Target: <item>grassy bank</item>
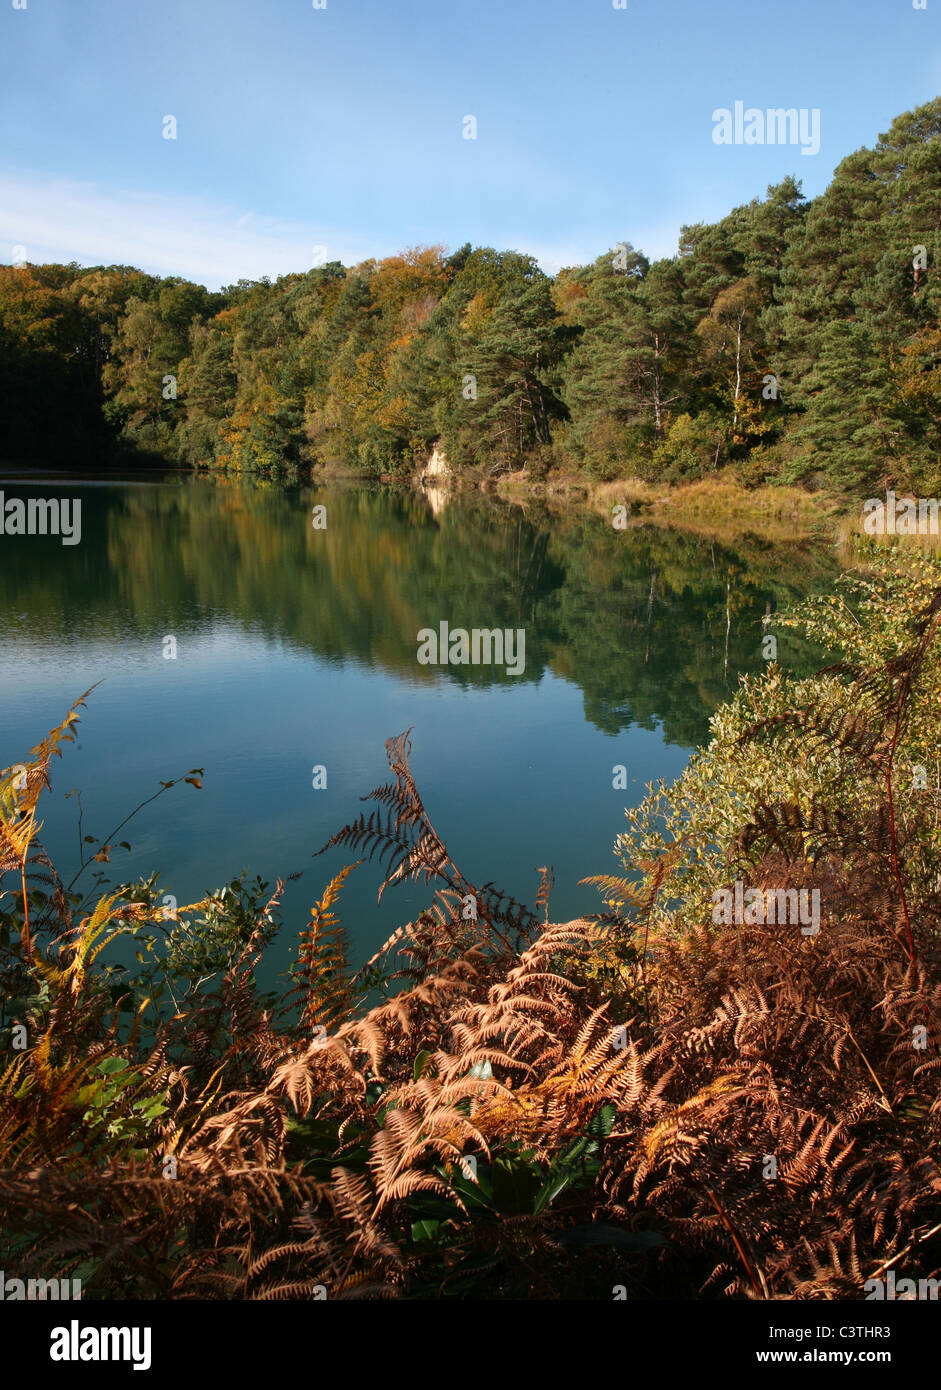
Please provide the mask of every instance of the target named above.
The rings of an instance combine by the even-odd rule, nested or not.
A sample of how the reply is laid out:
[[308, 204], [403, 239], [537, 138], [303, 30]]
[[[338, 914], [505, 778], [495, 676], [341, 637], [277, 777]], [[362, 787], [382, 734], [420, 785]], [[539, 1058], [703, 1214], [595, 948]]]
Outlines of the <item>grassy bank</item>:
[[507, 501], [519, 502], [538, 497], [549, 503], [584, 505], [615, 523], [615, 507], [625, 507], [627, 526], [645, 521], [680, 528], [725, 541], [747, 532], [771, 540], [813, 538], [836, 540], [851, 524], [852, 510], [847, 501], [794, 487], [772, 486], [745, 489], [733, 476], [718, 476], [686, 484], [656, 486], [638, 479], [599, 483], [565, 477], [537, 480], [524, 471], [501, 477], [493, 490]]

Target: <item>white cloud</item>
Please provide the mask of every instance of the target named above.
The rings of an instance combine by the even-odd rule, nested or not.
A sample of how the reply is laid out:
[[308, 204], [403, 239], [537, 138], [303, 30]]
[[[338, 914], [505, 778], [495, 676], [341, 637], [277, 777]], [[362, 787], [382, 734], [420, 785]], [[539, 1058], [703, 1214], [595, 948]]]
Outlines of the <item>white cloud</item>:
[[[320, 224], [275, 218], [204, 198], [136, 191], [117, 193], [98, 184], [69, 179], [0, 174], [0, 263], [10, 263], [14, 247], [25, 247], [25, 259], [34, 263], [127, 264], [158, 274], [182, 276], [214, 288], [237, 281], [303, 271], [328, 259], [351, 265], [368, 258], [392, 255], [412, 243], [406, 238], [396, 246]], [[535, 242], [523, 233], [488, 237], [489, 244], [534, 255], [543, 270], [552, 275], [565, 266], [586, 265], [618, 242], [609, 228], [554, 244]], [[634, 246], [652, 259], [676, 254], [678, 227], [660, 222], [627, 232]], [[426, 243], [446, 240], [430, 231]]]
[[389, 249], [328, 226], [268, 217], [201, 198], [136, 191], [116, 193], [94, 183], [0, 174], [0, 262], [10, 262], [14, 246], [24, 246], [27, 260], [35, 263], [130, 264], [152, 273], [183, 276], [214, 288], [245, 278], [254, 279], [307, 270], [314, 262], [316, 247], [326, 246], [328, 259], [353, 264], [368, 257], [389, 254]]

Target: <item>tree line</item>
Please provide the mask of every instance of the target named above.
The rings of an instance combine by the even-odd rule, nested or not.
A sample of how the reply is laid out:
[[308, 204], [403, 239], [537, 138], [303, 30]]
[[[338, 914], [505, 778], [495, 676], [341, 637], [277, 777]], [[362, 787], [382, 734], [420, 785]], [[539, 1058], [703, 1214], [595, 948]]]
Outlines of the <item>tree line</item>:
[[536, 477], [558, 470], [604, 481], [629, 476], [674, 483], [730, 468], [747, 487], [775, 481], [851, 493], [892, 485], [938, 492], [941, 419], [936, 401], [941, 380], [941, 98], [896, 119], [887, 135], [842, 161], [825, 193], [809, 201], [791, 176], [716, 223], [683, 226], [676, 256], [653, 261], [623, 240], [589, 264], [546, 275], [527, 254], [483, 248], [421, 247], [347, 268], [336, 261], [275, 280], [243, 281], [215, 292], [180, 278], [154, 276], [129, 266], [30, 265], [0, 268], [0, 453], [10, 460], [85, 464], [92, 451], [273, 475], [315, 464], [377, 477], [413, 473], [438, 441], [452, 469], [481, 479], [525, 467]]

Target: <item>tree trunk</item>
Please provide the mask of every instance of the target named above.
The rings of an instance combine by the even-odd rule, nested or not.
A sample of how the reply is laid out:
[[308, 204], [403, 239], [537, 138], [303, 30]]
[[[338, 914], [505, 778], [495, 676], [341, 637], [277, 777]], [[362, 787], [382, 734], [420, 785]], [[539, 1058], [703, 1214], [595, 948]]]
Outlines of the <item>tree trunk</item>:
[[655, 333], [654, 337], [655, 345], [654, 359], [655, 363], [653, 375], [653, 398], [655, 417], [655, 427], [658, 434], [662, 432], [662, 404], [661, 395], [662, 381], [660, 363], [660, 354], [659, 333]]

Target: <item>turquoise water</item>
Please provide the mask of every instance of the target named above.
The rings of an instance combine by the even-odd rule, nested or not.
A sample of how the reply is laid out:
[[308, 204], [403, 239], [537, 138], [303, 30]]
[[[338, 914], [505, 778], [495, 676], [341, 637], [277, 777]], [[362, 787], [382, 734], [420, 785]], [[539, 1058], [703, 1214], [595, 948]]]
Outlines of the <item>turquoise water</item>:
[[[597, 515], [514, 507], [475, 495], [446, 502], [383, 488], [290, 489], [172, 476], [126, 479], [4, 479], [5, 497], [58, 495], [82, 500], [82, 537], [73, 547], [52, 536], [0, 536], [0, 765], [18, 763], [88, 687], [97, 684], [45, 797], [43, 841], [66, 880], [79, 866], [77, 801], [64, 793], [81, 789], [85, 832], [103, 838], [163, 781], [201, 766], [203, 790], [181, 784], [144, 809], [119, 835], [133, 846], [102, 868], [117, 883], [160, 870], [164, 890], [188, 902], [246, 869], [270, 881], [303, 870], [284, 895], [284, 930], [269, 952], [268, 975], [286, 970], [295, 935], [328, 878], [356, 855], [337, 850], [312, 858], [333, 832], [364, 809], [360, 796], [388, 779], [384, 740], [411, 727], [414, 775], [433, 822], [469, 881], [494, 883], [532, 905], [542, 864], [554, 867], [553, 920], [596, 909], [599, 897], [578, 879], [618, 869], [612, 843], [648, 781], [679, 775], [716, 705], [733, 693], [739, 672], [762, 669], [761, 616], [833, 581], [837, 560], [817, 545], [771, 547], [745, 535], [730, 546], [644, 524], [619, 533]], [[355, 956], [366, 958], [395, 926], [418, 915], [431, 893], [411, 883], [392, 889], [377, 910], [378, 864], [364, 864], [349, 880], [340, 904]], [[525, 633], [525, 671], [516, 677], [495, 666], [427, 666], [417, 662], [419, 629], [504, 628]], [[810, 670], [818, 656], [780, 639], [781, 663]], [[326, 506], [326, 529], [312, 526], [313, 506]], [[626, 767], [627, 791], [613, 787], [615, 766]], [[326, 788], [314, 790], [314, 766], [326, 768]], [[166, 636], [176, 639], [176, 659], [165, 658]]]

